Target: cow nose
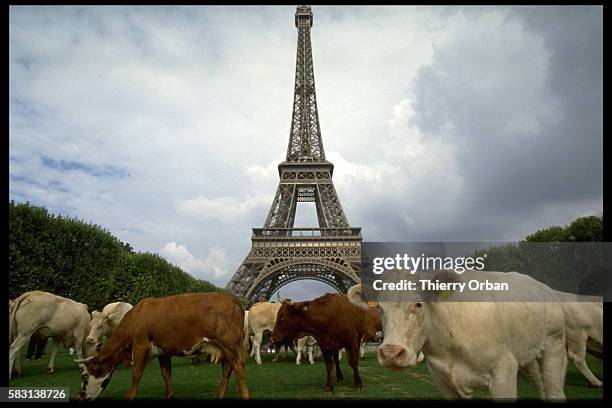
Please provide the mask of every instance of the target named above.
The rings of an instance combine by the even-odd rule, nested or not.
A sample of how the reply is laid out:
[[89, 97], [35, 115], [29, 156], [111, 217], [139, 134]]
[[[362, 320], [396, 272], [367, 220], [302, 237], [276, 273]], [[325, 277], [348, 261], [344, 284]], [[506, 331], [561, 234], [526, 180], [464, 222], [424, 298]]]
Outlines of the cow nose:
[[398, 345], [391, 344], [387, 344], [379, 347], [378, 354], [381, 365], [389, 367], [404, 367], [408, 366], [408, 354], [406, 348], [402, 346]]
[[86, 339], [86, 343], [90, 344], [94, 344], [95, 343], [95, 339], [92, 337], [87, 337]]

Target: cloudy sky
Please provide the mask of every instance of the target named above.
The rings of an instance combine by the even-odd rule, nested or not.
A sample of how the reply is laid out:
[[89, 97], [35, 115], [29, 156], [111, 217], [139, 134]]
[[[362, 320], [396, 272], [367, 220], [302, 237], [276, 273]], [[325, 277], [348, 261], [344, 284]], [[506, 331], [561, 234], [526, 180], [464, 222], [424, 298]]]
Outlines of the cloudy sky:
[[[10, 7], [9, 50], [9, 145], [10, 199], [48, 207], [51, 211], [98, 223], [140, 251], [157, 252], [193, 275], [224, 286], [250, 248], [250, 228], [262, 226], [278, 182], [277, 166], [286, 153], [291, 116], [297, 33], [293, 21], [294, 7], [21, 7]], [[568, 224], [575, 217], [602, 212], [602, 7], [341, 7], [315, 6], [312, 36], [319, 114], [327, 158], [335, 164], [334, 182], [350, 223], [362, 227], [366, 241], [491, 241], [520, 239], [543, 226]], [[327, 289], [316, 283], [299, 282], [280, 291], [284, 297], [305, 298]], [[312, 227], [313, 207], [298, 208], [298, 222]]]

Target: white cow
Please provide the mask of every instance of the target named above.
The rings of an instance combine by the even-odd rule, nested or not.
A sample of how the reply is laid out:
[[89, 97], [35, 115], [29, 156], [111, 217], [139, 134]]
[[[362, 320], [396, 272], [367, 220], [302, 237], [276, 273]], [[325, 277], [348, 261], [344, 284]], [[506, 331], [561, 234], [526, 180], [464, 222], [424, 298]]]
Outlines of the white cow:
[[94, 355], [102, 345], [101, 339], [104, 337], [108, 338], [115, 331], [127, 312], [133, 308], [131, 304], [123, 302], [115, 302], [107, 305], [103, 308], [102, 313], [96, 310], [91, 313], [92, 318], [90, 324], [91, 329], [85, 341], [85, 348], [88, 355]]
[[603, 301], [596, 302], [586, 301], [578, 301], [577, 295], [555, 291], [561, 301], [561, 305], [565, 314], [566, 330], [566, 344], [569, 358], [588, 381], [592, 387], [599, 388], [603, 387], [603, 382], [596, 377], [587, 366], [585, 358], [587, 352], [592, 354], [601, 359], [603, 356]]
[[251, 307], [248, 314], [249, 328], [253, 335], [253, 343], [250, 356], [255, 358], [258, 365], [262, 364], [260, 353], [260, 348], [262, 341], [263, 335], [266, 330], [272, 331], [276, 322], [276, 318], [278, 311], [281, 307], [281, 303], [258, 302]]
[[300, 365], [303, 351], [307, 353], [309, 362], [311, 365], [314, 364], [314, 359], [313, 355], [316, 344], [316, 340], [311, 336], [304, 336], [299, 338], [297, 342], [297, 348], [296, 365]]
[[[564, 314], [559, 302], [553, 301], [511, 302], [473, 302], [418, 302], [381, 302], [384, 337], [383, 343], [378, 350], [378, 359], [381, 366], [403, 368], [416, 366], [419, 351], [423, 352], [434, 384], [444, 397], [450, 399], [470, 399], [477, 388], [487, 386], [493, 399], [517, 399], [517, 373], [520, 368], [535, 385], [541, 379], [541, 397], [546, 399], [565, 400], [563, 388], [565, 378], [567, 358], [565, 347]], [[550, 299], [553, 295], [550, 288], [525, 275], [514, 272], [506, 273], [496, 272], [470, 271], [460, 275], [455, 274], [455, 279], [466, 280], [473, 279], [508, 282], [514, 290], [523, 295], [531, 294], [533, 299]], [[361, 285], [356, 285], [349, 290], [348, 297], [354, 303], [364, 307], [365, 303], [361, 299]], [[441, 279], [455, 272], [445, 272], [431, 279]]]
[[67, 343], [73, 340], [78, 359], [83, 357], [83, 342], [89, 331], [90, 320], [86, 305], [63, 297], [40, 291], [33, 291], [25, 293], [14, 300], [10, 308], [9, 325], [9, 380], [11, 376], [11, 372], [14, 366], [16, 374], [20, 375], [19, 355], [22, 349], [28, 342], [34, 333], [39, 333], [44, 336], [53, 338], [53, 347], [47, 370], [51, 374], [54, 370], [54, 360], [59, 350], [59, 345], [62, 341]]

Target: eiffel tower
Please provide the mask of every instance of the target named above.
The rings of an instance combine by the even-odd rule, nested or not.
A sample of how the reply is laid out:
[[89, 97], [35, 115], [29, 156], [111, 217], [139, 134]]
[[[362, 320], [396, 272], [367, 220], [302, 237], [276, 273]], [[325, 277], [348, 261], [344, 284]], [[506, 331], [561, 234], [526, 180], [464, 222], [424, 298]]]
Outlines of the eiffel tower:
[[[251, 250], [226, 286], [231, 293], [253, 300], [268, 299], [282, 286], [297, 280], [315, 280], [327, 283], [340, 292], [346, 293], [353, 284], [360, 281], [362, 228], [350, 226], [340, 203], [332, 179], [334, 165], [325, 159], [317, 108], [310, 34], [313, 23], [313, 16], [310, 6], [296, 6], [295, 23], [298, 32], [296, 66], [292, 120], [286, 160], [278, 165], [280, 180], [276, 193], [263, 228], [253, 228]], [[315, 228], [295, 228], [294, 223], [297, 204], [304, 202], [314, 202], [319, 226]]]

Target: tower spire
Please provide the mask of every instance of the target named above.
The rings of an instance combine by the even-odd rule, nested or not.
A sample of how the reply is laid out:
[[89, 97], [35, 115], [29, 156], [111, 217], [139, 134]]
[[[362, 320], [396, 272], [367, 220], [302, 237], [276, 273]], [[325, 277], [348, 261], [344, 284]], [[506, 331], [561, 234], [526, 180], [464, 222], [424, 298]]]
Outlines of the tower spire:
[[312, 52], [310, 34], [310, 29], [313, 25], [313, 16], [310, 6], [297, 6], [295, 14], [295, 25], [298, 31], [295, 80], [292, 118], [288, 150], [287, 151], [286, 162], [325, 162], [325, 156], [322, 141], [317, 107]]

